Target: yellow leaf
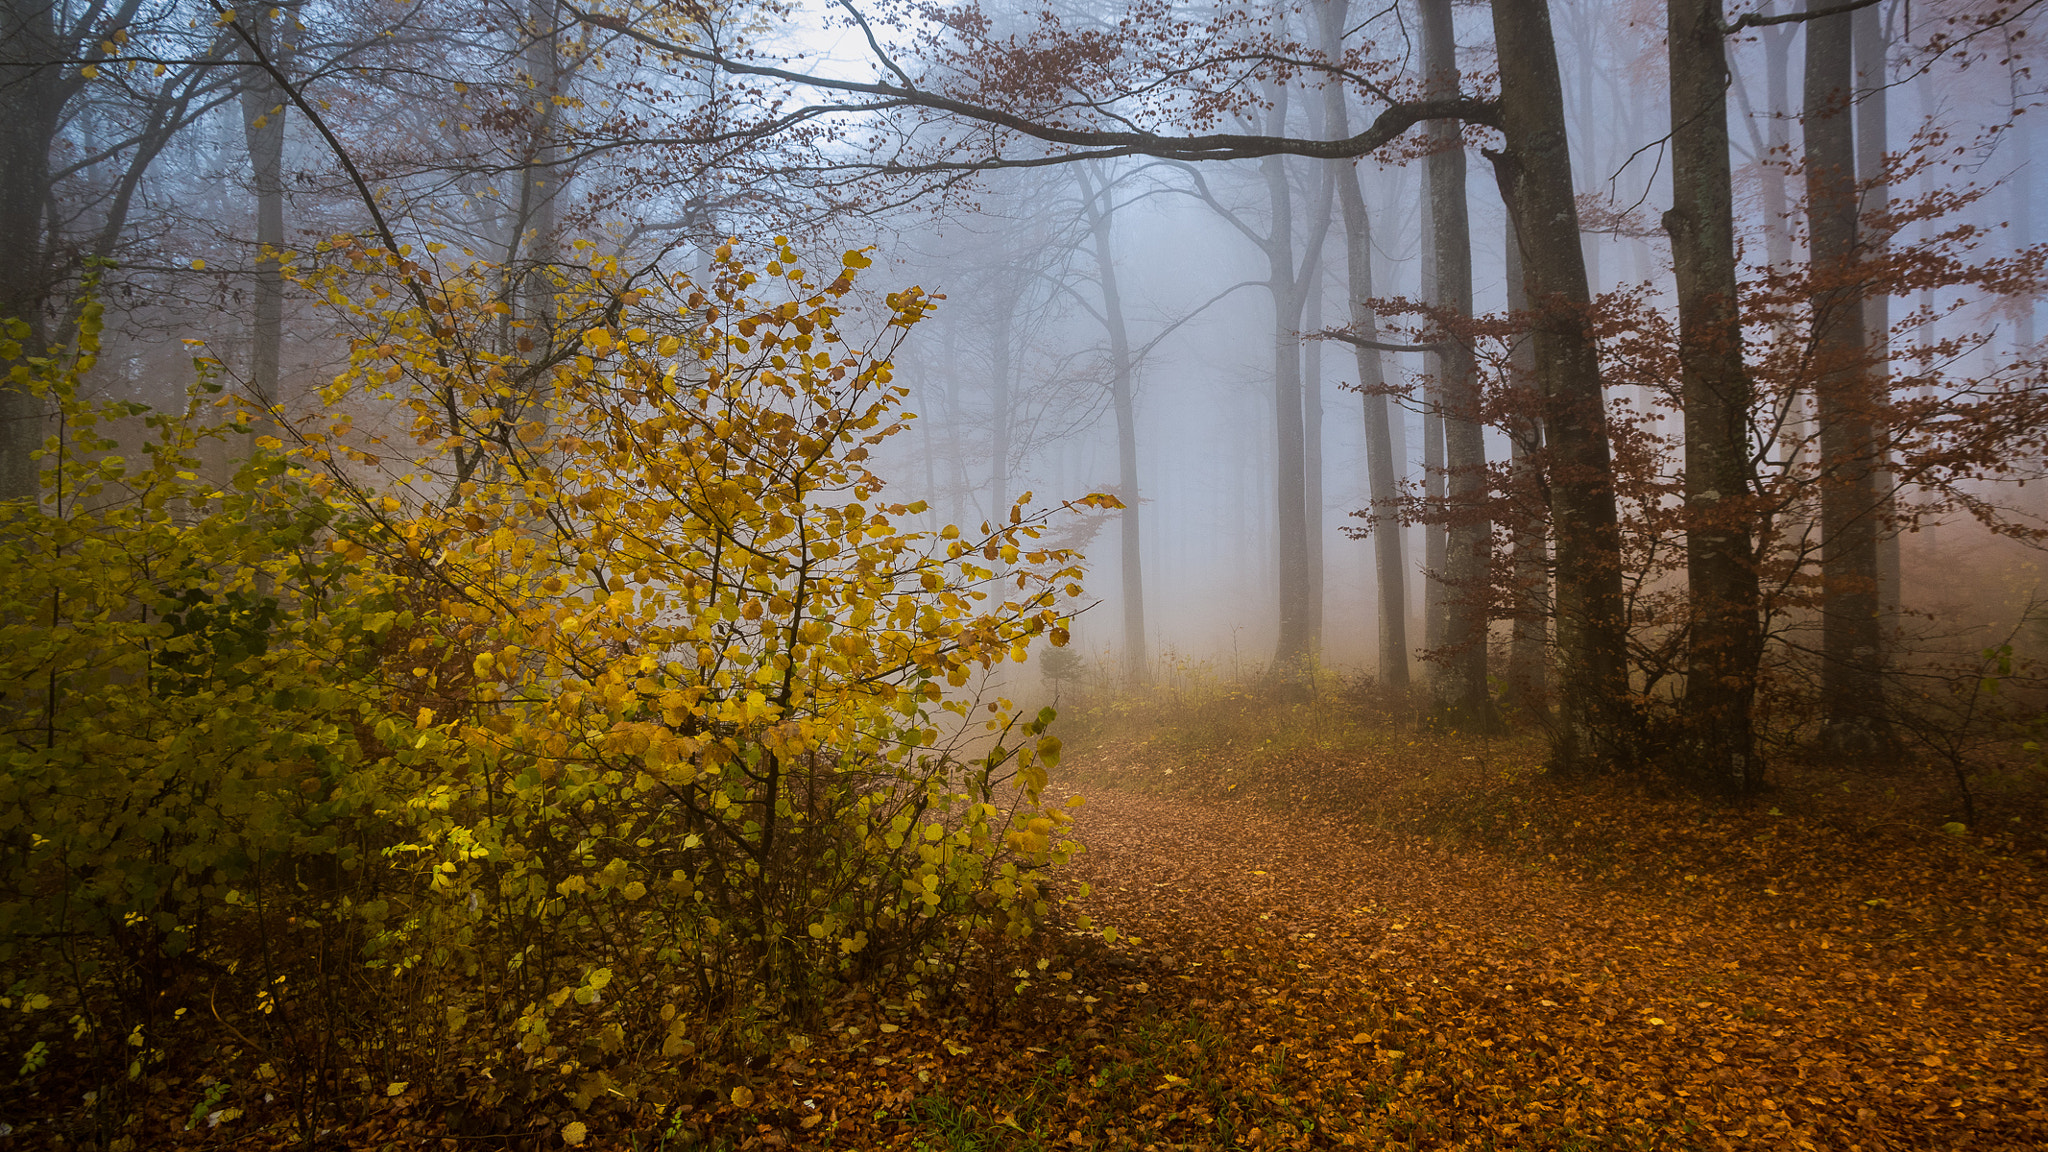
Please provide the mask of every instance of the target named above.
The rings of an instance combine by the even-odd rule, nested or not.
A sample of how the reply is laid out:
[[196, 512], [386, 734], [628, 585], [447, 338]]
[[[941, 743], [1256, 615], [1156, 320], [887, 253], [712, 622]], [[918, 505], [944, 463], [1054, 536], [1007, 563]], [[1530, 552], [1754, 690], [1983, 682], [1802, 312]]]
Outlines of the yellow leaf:
[[97, 79], [99, 75], [99, 69], [94, 65], [87, 65], [82, 68], [80, 73], [81, 77], [87, 80]]
[[407, 1089], [409, 1082], [401, 1081], [390, 1083], [387, 1087], [387, 1095], [393, 1097], [402, 1095]]
[[587, 1137], [587, 1125], [581, 1121], [572, 1121], [562, 1127], [561, 1136], [565, 1144], [573, 1146], [582, 1144]]
[[737, 1086], [731, 1090], [730, 1097], [732, 1103], [735, 1107], [742, 1108], [750, 1107], [754, 1102], [755, 1096], [751, 1088], [744, 1086]]
[[190, 261], [190, 267], [196, 271], [203, 271], [206, 267], [206, 263], [204, 259], [196, 258]]

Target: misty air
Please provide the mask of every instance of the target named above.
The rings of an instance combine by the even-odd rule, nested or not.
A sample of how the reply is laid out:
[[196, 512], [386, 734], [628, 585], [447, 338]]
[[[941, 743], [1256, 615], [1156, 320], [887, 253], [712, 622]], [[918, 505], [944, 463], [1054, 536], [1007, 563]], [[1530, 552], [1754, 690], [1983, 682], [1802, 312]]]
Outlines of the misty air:
[[1313, 0], [1208, 4], [854, 0], [0, 0], [0, 1149], [573, 1148], [610, 1150], [2005, 1149], [2048, 1145], [2048, 665], [2047, 16], [2037, 0]]

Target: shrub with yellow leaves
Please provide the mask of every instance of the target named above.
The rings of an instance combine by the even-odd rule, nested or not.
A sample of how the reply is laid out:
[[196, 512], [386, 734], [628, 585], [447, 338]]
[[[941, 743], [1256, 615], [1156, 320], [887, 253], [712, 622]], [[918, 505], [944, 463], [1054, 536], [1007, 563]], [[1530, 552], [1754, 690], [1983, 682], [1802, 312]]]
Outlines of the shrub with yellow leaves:
[[[1058, 600], [1079, 594], [1080, 557], [1041, 542], [1053, 510], [1017, 503], [1000, 524], [913, 531], [923, 505], [889, 502], [867, 456], [907, 420], [886, 354], [935, 304], [917, 288], [887, 296], [863, 343], [842, 331], [862, 253], [813, 278], [783, 241], [758, 273], [725, 247], [706, 277], [626, 272], [602, 257], [558, 282], [549, 323], [511, 313], [493, 267], [437, 272], [404, 256], [338, 242], [300, 279], [356, 325], [350, 360], [311, 419], [245, 409], [207, 425], [211, 365], [183, 416], [78, 399], [98, 333], [93, 306], [68, 357], [27, 357], [16, 381], [62, 409], [64, 433], [45, 446], [43, 499], [0, 506], [0, 690], [14, 740], [0, 784], [9, 896], [0, 899], [0, 959], [8, 984], [63, 1012], [138, 1084], [191, 989], [303, 1103], [298, 1123], [311, 1133], [339, 1093], [462, 1091], [512, 1117], [551, 1097], [590, 1117], [682, 1070], [699, 1045], [739, 1021], [799, 1010], [840, 983], [887, 973], [936, 993], [972, 952], [1033, 934], [1054, 910], [1050, 873], [1075, 850], [1066, 813], [1043, 796], [1059, 747], [1048, 710], [1027, 716], [981, 690], [990, 669], [1067, 638]], [[231, 485], [205, 481], [193, 450], [201, 437], [240, 431], [256, 448]], [[108, 424], [146, 416], [158, 440], [132, 462]]]
[[[1073, 852], [1066, 815], [1042, 795], [1059, 747], [1048, 710], [1031, 717], [969, 694], [986, 670], [1067, 636], [1057, 599], [1079, 593], [1080, 557], [1039, 543], [1050, 515], [1019, 502], [1002, 523], [924, 533], [904, 527], [925, 506], [888, 502], [868, 454], [906, 423], [886, 353], [934, 304], [917, 288], [889, 295], [864, 343], [841, 331], [862, 253], [815, 278], [782, 240], [760, 273], [724, 246], [707, 276], [629, 274], [604, 258], [556, 286], [555, 341], [491, 303], [489, 267], [439, 277], [388, 253], [347, 252], [314, 282], [358, 321], [352, 364], [329, 392], [330, 417], [292, 450], [307, 483], [355, 504], [362, 529], [336, 537], [337, 552], [399, 575], [423, 625], [391, 659], [416, 673], [410, 694], [390, 702], [380, 735], [417, 781], [404, 814], [413, 831], [392, 856], [409, 862], [422, 900], [388, 921], [376, 950], [395, 978], [427, 984], [459, 970], [472, 1020], [495, 1011], [526, 1059], [593, 1074], [628, 1048], [680, 1058], [703, 1005], [801, 1005], [834, 983], [885, 970], [945, 984], [965, 941], [1029, 935], [1049, 912], [1048, 871]], [[360, 432], [351, 414], [396, 401], [412, 414], [408, 445]], [[362, 291], [363, 276], [399, 287]]]

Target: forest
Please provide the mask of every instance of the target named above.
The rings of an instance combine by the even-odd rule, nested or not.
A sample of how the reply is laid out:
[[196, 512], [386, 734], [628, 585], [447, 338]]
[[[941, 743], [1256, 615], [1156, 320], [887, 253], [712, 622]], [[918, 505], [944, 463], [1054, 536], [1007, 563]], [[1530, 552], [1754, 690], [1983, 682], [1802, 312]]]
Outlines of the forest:
[[2048, 1146], [2048, 581], [2047, 189], [2041, 0], [1204, 0], [283, 0], [0, 0], [0, 1148], [778, 1149], [1998, 1149]]

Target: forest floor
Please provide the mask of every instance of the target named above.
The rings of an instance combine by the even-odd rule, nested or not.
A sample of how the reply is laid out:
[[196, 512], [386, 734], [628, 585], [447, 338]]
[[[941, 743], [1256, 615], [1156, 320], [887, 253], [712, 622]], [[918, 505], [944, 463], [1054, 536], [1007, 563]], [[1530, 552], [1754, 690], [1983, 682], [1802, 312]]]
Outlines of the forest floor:
[[[1784, 763], [1759, 801], [1734, 807], [1599, 782], [1565, 787], [1541, 774], [1533, 736], [1481, 741], [1421, 734], [1410, 724], [1330, 724], [1327, 713], [1244, 703], [1240, 711], [1076, 725], [1054, 791], [1083, 796], [1061, 925], [974, 971], [964, 994], [929, 1003], [877, 988], [850, 993], [797, 1033], [764, 1027], [750, 1050], [698, 1062], [696, 1096], [661, 1107], [623, 1101], [585, 1149], [784, 1148], [1047, 1152], [1056, 1148], [1973, 1149], [2048, 1147], [2048, 808], [2028, 770], [1985, 780], [1974, 831], [1956, 822], [1942, 781], [1926, 773], [1856, 774]], [[339, 1137], [350, 1148], [473, 1146], [440, 1138], [445, 1104], [407, 1093], [382, 1102]], [[284, 1148], [288, 1138], [200, 1127], [174, 1144]], [[566, 1113], [529, 1117], [532, 1147], [558, 1147]]]
[[1561, 789], [1535, 772], [1533, 740], [1459, 741], [1392, 732], [1372, 748], [1344, 740], [1218, 744], [1195, 737], [1094, 740], [1065, 774], [1087, 796], [1077, 815], [1088, 913], [1125, 934], [1114, 948], [1074, 947], [1054, 955], [999, 1024], [924, 1020], [880, 1002], [843, 1006], [832, 1042], [787, 1063], [759, 1097], [792, 1101], [794, 1126], [764, 1115], [752, 1138], [836, 1147], [959, 1149], [1324, 1147], [1925, 1149], [2048, 1147], [2048, 901], [2032, 800], [1995, 808], [2003, 828], [1989, 837], [1941, 819], [1945, 796], [1908, 775], [1849, 781], [1793, 769], [1760, 804], [1730, 808], [1603, 788]]

